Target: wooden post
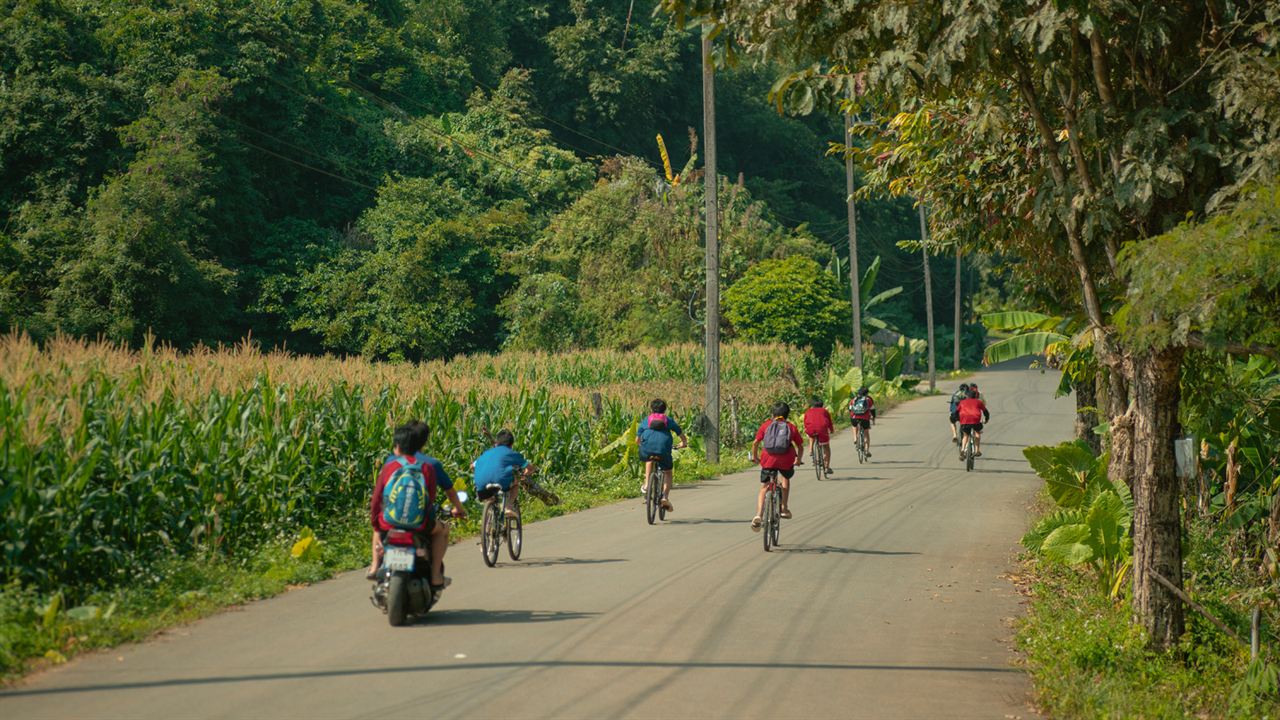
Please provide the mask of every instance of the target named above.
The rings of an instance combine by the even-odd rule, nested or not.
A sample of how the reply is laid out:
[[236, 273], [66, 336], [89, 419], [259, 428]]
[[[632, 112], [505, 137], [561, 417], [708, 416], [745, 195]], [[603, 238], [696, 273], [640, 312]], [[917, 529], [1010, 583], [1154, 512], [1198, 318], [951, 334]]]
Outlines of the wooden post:
[[958, 244], [955, 253], [954, 319], [954, 336], [953, 369], [958, 372], [961, 368], [961, 344], [962, 330], [961, 297], [962, 293], [961, 282], [961, 252]]
[[921, 236], [922, 253], [924, 262], [924, 284], [926, 304], [929, 386], [931, 391], [936, 390], [936, 366], [934, 352], [935, 348], [934, 325], [931, 280], [931, 272], [929, 262], [927, 226], [925, 211], [922, 201], [918, 206]]
[[707, 462], [719, 463], [720, 390], [719, 363], [720, 325], [717, 178], [715, 121], [714, 70], [711, 41], [707, 31], [711, 28], [704, 28], [702, 42], [702, 66], [704, 126], [705, 240], [706, 287], [705, 358], [706, 390], [704, 415], [706, 419], [704, 438]]
[[730, 406], [730, 419], [731, 443], [735, 445], [738, 443], [740, 428], [739, 428], [738, 405], [738, 400], [737, 396], [731, 396], [729, 400]]
[[[845, 164], [846, 178], [849, 268], [851, 291], [854, 363], [857, 368], [863, 369], [862, 327], [859, 266], [857, 251], [855, 192], [853, 163], [852, 156], [846, 152]], [[852, 117], [850, 108], [844, 114], [846, 147], [852, 147]], [[847, 96], [852, 101], [852, 88]]]

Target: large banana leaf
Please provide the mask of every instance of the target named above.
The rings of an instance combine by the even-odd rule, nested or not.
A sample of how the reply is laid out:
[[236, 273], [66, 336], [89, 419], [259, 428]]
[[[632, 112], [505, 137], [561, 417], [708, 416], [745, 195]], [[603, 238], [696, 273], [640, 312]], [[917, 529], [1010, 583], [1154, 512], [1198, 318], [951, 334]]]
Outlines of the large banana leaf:
[[860, 303], [865, 308], [869, 302], [871, 296], [881, 263], [881, 257], [877, 256], [868, 267], [864, 273], [859, 286], [860, 296]]
[[1086, 524], [1071, 524], [1057, 528], [1045, 538], [1041, 546], [1041, 552], [1050, 559], [1069, 564], [1077, 564], [1090, 561], [1094, 558], [1094, 550], [1091, 545], [1092, 535], [1091, 528]]
[[1062, 322], [1064, 318], [1028, 311], [1005, 311], [985, 314], [981, 317], [983, 325], [992, 330], [1056, 330]]
[[831, 412], [839, 412], [847, 401], [853, 390], [846, 379], [833, 371], [828, 371], [828, 376], [824, 386], [824, 391], [826, 406]]
[[861, 307], [864, 312], [901, 293], [904, 289], [901, 285], [884, 291], [867, 300]]
[[984, 363], [993, 364], [1024, 357], [1044, 354], [1049, 347], [1057, 343], [1063, 343], [1069, 341], [1069, 337], [1056, 332], [1038, 331], [1018, 334], [990, 345], [984, 350]]

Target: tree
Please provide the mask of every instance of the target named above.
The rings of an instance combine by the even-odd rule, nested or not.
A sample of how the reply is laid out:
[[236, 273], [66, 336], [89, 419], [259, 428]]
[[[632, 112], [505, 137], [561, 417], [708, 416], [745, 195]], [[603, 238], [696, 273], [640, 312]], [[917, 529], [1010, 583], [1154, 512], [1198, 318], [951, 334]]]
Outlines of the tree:
[[1153, 579], [1156, 574], [1180, 583], [1181, 554], [1172, 449], [1183, 345], [1120, 347], [1114, 310], [1129, 285], [1118, 264], [1122, 249], [1172, 228], [1188, 215], [1209, 212], [1251, 178], [1276, 171], [1277, 55], [1273, 23], [1280, 6], [1275, 0], [1221, 8], [1216, 3], [1145, 5], [1065, 3], [1030, 4], [1001, 0], [938, 6], [934, 12], [905, 12], [900, 3], [886, 1], [839, 5], [818, 1], [729, 0], [713, 3], [667, 0], [662, 5], [677, 15], [708, 14], [727, 25], [749, 52], [788, 59], [804, 68], [777, 86], [779, 103], [808, 107], [834, 106], [847, 91], [865, 87], [858, 104], [886, 118], [876, 126], [891, 147], [869, 161], [893, 174], [886, 187], [915, 195], [937, 210], [938, 238], [958, 237], [976, 222], [991, 231], [978, 236], [988, 249], [1019, 253], [1075, 272], [1082, 310], [1094, 335], [1094, 348], [1109, 380], [1112, 480], [1131, 481], [1135, 489], [1133, 609], [1154, 645], [1167, 648], [1183, 633], [1181, 601]]
[[816, 354], [824, 356], [830, 353], [847, 322], [846, 307], [838, 281], [810, 258], [794, 256], [781, 260], [766, 260], [755, 265], [739, 280], [729, 287], [724, 296], [725, 315], [737, 336], [750, 341], [787, 343], [794, 346], [812, 348]]

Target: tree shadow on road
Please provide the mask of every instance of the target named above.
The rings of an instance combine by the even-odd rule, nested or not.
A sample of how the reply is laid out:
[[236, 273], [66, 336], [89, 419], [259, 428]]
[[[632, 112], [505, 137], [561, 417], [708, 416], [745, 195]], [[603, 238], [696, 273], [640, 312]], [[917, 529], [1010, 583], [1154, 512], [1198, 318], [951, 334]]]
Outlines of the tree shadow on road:
[[528, 558], [518, 561], [509, 563], [503, 562], [499, 567], [506, 568], [529, 567], [543, 567], [563, 565], [587, 565], [624, 562], [628, 560], [621, 558], [583, 558], [561, 557], [548, 557], [544, 558]]
[[921, 555], [917, 551], [894, 551], [872, 550], [853, 548], [846, 548], [827, 545], [785, 545], [776, 547], [776, 551], [786, 553], [813, 554], [848, 554], [894, 556]]
[[470, 609], [433, 611], [423, 618], [416, 619], [414, 625], [426, 627], [433, 626], [449, 626], [538, 623], [585, 619], [600, 615], [593, 612], [522, 610], [492, 610], [474, 608]]

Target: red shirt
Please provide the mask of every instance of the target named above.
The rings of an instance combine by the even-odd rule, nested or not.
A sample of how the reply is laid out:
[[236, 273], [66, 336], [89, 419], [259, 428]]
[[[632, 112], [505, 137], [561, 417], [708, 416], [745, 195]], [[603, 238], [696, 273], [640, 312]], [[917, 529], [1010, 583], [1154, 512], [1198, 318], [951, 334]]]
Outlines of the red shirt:
[[[791, 442], [786, 452], [779, 454], [775, 454], [761, 448], [760, 467], [767, 469], [791, 470], [794, 466], [797, 456], [795, 446], [803, 446], [803, 439], [799, 431], [793, 423], [786, 421], [790, 430]], [[757, 442], [763, 441], [766, 429], [771, 425], [774, 420], [769, 418], [760, 426], [755, 436]]]
[[975, 425], [984, 422], [984, 417], [989, 420], [989, 413], [983, 400], [976, 398], [967, 398], [958, 403], [957, 410], [960, 424], [965, 425]]
[[[386, 462], [378, 474], [371, 501], [370, 512], [371, 523], [375, 530], [384, 531], [395, 529], [385, 523], [382, 517], [382, 503], [385, 486], [395, 471], [401, 468], [405, 462], [405, 458], [397, 456]], [[434, 504], [437, 491], [437, 487], [434, 469], [430, 463], [425, 462], [421, 465], [428, 494], [428, 502]], [[424, 521], [423, 528], [428, 524]]]
[[806, 412], [803, 419], [803, 426], [806, 434], [825, 440], [829, 437], [829, 433], [834, 430], [833, 420], [828, 410], [822, 407], [811, 407]]

